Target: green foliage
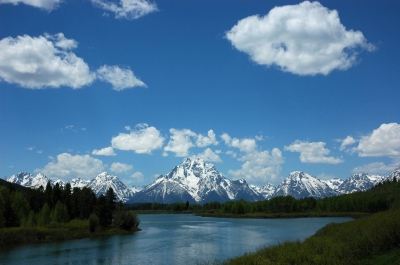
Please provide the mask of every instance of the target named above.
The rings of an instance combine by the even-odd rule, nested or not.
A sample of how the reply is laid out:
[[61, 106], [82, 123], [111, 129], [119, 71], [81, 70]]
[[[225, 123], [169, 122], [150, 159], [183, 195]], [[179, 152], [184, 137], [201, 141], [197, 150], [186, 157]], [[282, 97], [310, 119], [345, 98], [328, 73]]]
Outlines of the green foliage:
[[38, 225], [43, 226], [47, 226], [51, 221], [51, 213], [49, 205], [46, 202], [45, 204], [41, 210], [39, 214], [38, 221]]
[[99, 220], [98, 216], [96, 214], [92, 213], [89, 218], [89, 229], [91, 233], [94, 233], [97, 229], [100, 223]]
[[117, 213], [116, 218], [114, 223], [116, 227], [117, 227], [124, 230], [131, 231], [132, 228], [137, 228], [140, 223], [140, 221], [138, 217], [137, 218], [137, 214], [131, 211], [121, 211]]

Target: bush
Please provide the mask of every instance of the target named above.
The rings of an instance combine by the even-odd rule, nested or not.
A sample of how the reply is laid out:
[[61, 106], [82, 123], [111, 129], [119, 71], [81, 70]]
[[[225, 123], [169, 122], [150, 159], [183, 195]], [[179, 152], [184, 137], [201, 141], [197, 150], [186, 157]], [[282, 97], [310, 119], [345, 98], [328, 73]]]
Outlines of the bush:
[[114, 223], [118, 228], [129, 231], [133, 228], [137, 228], [140, 222], [140, 221], [138, 218], [136, 213], [129, 211], [120, 211], [117, 215]]

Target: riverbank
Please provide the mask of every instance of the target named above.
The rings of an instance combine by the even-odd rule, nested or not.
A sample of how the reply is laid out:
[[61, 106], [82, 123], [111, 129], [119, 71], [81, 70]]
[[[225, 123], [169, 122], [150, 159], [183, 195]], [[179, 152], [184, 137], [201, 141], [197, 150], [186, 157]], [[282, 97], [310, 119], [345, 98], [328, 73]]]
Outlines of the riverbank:
[[249, 213], [239, 214], [227, 213], [216, 211], [210, 211], [206, 212], [200, 212], [195, 214], [202, 217], [228, 218], [246, 218], [250, 219], [254, 218], [258, 219], [279, 218], [304, 218], [311, 217], [309, 218], [316, 217], [351, 217], [355, 219], [361, 218], [363, 217], [367, 217], [371, 215], [370, 213], [348, 212], [297, 212], [287, 213], [283, 212], [269, 213], [258, 212], [254, 213]]
[[339, 224], [329, 224], [320, 230], [314, 235], [303, 241], [287, 242], [261, 249], [252, 253], [247, 253], [243, 256], [234, 258], [222, 263], [213, 263], [218, 264], [234, 265], [237, 264], [344, 264], [348, 265], [355, 264], [386, 264], [384, 265], [400, 264], [400, 202], [396, 206], [389, 210], [348, 222]]
[[68, 223], [59, 224], [54, 224], [47, 227], [24, 227], [2, 228], [0, 230], [0, 246], [22, 245], [27, 244], [46, 243], [85, 238], [91, 238], [114, 235], [125, 234], [131, 234], [142, 229], [135, 227], [129, 231], [117, 228], [112, 226], [107, 228], [99, 228], [93, 233], [90, 232], [88, 220], [73, 220]]

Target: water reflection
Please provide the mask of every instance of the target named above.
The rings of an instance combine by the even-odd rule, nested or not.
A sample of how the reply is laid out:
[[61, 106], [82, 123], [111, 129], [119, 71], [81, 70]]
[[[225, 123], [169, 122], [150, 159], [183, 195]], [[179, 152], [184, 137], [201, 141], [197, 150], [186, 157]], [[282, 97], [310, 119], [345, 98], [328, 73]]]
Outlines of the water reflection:
[[49, 244], [32, 245], [13, 248], [4, 248], [0, 250], [0, 264], [82, 264], [86, 265], [107, 264], [191, 264], [199, 262], [222, 260], [256, 250], [264, 246], [274, 244], [288, 240], [304, 239], [328, 223], [348, 221], [352, 218], [320, 218], [278, 219], [226, 219], [204, 218], [188, 215], [142, 215], [140, 218], [142, 231], [129, 235], [104, 237], [95, 239], [85, 239]]

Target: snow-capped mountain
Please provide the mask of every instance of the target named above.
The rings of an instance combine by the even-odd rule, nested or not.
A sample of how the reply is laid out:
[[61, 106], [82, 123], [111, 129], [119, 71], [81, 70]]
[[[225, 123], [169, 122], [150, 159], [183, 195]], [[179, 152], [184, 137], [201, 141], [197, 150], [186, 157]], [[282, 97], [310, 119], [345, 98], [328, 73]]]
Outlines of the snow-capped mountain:
[[239, 180], [233, 181], [226, 178], [216, 170], [213, 164], [207, 164], [201, 159], [186, 158], [181, 165], [175, 167], [167, 174], [160, 176], [151, 184], [147, 186], [141, 191], [136, 193], [132, 201], [137, 202], [151, 202], [170, 203], [179, 201], [200, 202], [206, 202], [215, 201], [224, 202], [230, 200], [242, 199], [252, 201], [262, 199], [261, 195], [255, 192], [248, 185], [245, 180]]
[[40, 173], [39, 173], [35, 176], [29, 173], [25, 172], [20, 172], [20, 173], [13, 175], [8, 179], [6, 180], [9, 182], [18, 184], [22, 186], [38, 189], [41, 185], [44, 189], [45, 188], [49, 180], [53, 186], [57, 183], [59, 183], [59, 185], [64, 186], [65, 184], [63, 181], [59, 180], [54, 181], [49, 179], [49, 178], [44, 175]]
[[263, 186], [249, 185], [250, 188], [255, 192], [263, 196], [263, 198], [268, 200], [269, 199], [273, 196], [276, 190], [276, 187], [272, 184], [268, 183]]
[[[81, 188], [87, 186], [93, 189], [96, 195], [105, 194], [110, 187], [115, 191], [118, 200], [131, 203], [150, 202], [170, 203], [179, 202], [203, 203], [213, 201], [226, 202], [224, 201], [243, 199], [247, 201], [253, 201], [269, 199], [276, 196], [290, 195], [296, 198], [310, 197], [319, 198], [367, 190], [380, 183], [395, 178], [400, 182], [400, 168], [395, 169], [389, 176], [383, 176], [363, 174], [355, 174], [344, 180], [340, 179], [320, 180], [306, 173], [298, 171], [291, 173], [277, 188], [270, 184], [262, 186], [248, 185], [245, 180], [230, 180], [226, 178], [211, 164], [207, 164], [201, 159], [186, 158], [181, 165], [177, 166], [169, 173], [161, 176], [148, 186], [144, 187], [133, 186], [128, 188], [117, 176], [110, 175], [105, 171], [91, 180], [85, 180], [78, 178], [72, 179], [70, 183], [72, 188], [77, 187]], [[10, 177], [7, 181], [31, 188], [45, 187], [49, 181], [54, 186], [57, 182], [61, 186], [65, 186], [65, 182], [58, 180], [54, 181], [39, 173], [35, 176], [26, 172], [22, 172]]]
[[300, 198], [309, 197], [320, 198], [333, 196], [338, 194], [334, 190], [329, 187], [326, 183], [306, 173], [298, 171], [290, 173], [289, 177], [284, 180], [277, 188], [273, 196], [283, 196], [290, 195], [297, 199]]
[[383, 181], [387, 180], [387, 177], [380, 176], [376, 175], [370, 175], [362, 173], [356, 173], [358, 174], [354, 174], [349, 178], [343, 181], [337, 188], [337, 192], [340, 194], [346, 194], [355, 192], [360, 191], [364, 191], [369, 189]]
[[110, 175], [106, 172], [103, 172], [97, 176], [92, 180], [91, 180], [87, 186], [91, 188], [97, 196], [100, 196], [101, 194], [105, 194], [109, 188], [112, 188], [117, 197], [117, 200], [124, 202], [126, 202], [131, 199], [134, 193], [133, 193], [131, 189], [127, 187], [124, 183], [121, 182], [117, 176]]

